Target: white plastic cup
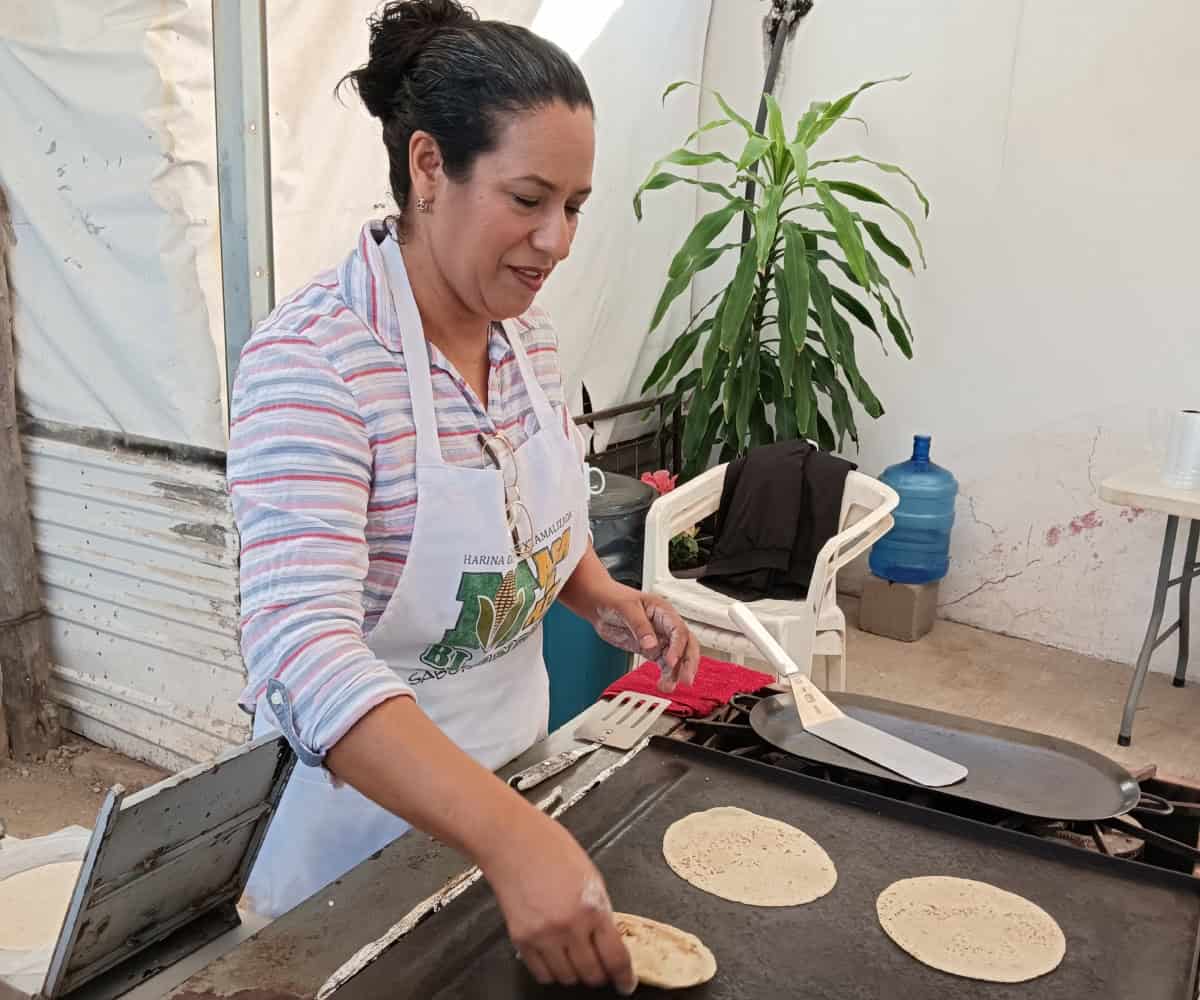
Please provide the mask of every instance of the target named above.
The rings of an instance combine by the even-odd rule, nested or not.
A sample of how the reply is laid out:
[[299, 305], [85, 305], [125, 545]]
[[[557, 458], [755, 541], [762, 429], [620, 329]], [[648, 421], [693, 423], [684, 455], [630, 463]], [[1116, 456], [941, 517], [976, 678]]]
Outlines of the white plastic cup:
[[1188, 409], [1175, 413], [1172, 418], [1166, 456], [1162, 471], [1162, 481], [1172, 488], [1185, 490], [1200, 489], [1200, 410]]

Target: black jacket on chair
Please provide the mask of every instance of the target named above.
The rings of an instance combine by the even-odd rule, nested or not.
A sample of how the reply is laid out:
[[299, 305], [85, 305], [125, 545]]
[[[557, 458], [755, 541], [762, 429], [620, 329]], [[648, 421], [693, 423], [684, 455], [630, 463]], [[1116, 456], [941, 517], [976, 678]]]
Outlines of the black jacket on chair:
[[837, 532], [846, 475], [857, 466], [799, 439], [753, 448], [746, 456], [728, 463], [717, 518], [713, 553], [707, 565], [697, 574], [704, 585], [741, 601], [765, 598], [800, 599], [805, 596], [820, 548]]

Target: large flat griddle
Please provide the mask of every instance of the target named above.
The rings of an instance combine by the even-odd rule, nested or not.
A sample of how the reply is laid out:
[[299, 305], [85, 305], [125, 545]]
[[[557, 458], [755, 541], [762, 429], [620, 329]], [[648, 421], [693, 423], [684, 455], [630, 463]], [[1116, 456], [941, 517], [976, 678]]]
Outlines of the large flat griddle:
[[[716, 953], [720, 971], [710, 984], [673, 994], [677, 998], [860, 1000], [877, 998], [1027, 1000], [1195, 1000], [1200, 922], [1200, 880], [1102, 856], [685, 744], [658, 738], [565, 816], [565, 823], [594, 854], [617, 907], [675, 924], [699, 935]], [[875, 915], [875, 897], [895, 879], [930, 874], [979, 878], [1030, 898], [1054, 915], [1067, 935], [1067, 956], [1057, 971], [1027, 984], [1001, 985], [961, 979], [924, 967], [899, 950], [881, 931]], [[831, 895], [798, 908], [753, 908], [717, 899], [684, 883], [662, 861], [661, 840], [669, 824], [693, 811], [731, 804], [795, 824], [814, 836], [834, 858], [840, 879]], [[540, 989], [515, 957], [490, 890], [482, 883], [415, 930], [335, 995], [342, 1000], [503, 1000], [507, 998], [596, 998], [588, 989]], [[638, 996], [667, 996], [645, 988]]]

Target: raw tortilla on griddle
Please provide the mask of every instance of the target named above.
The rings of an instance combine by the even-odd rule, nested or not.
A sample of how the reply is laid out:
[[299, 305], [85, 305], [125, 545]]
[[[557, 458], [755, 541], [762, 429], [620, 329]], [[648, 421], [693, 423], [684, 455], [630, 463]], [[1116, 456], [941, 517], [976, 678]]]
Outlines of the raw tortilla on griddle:
[[833, 890], [838, 876], [832, 859], [812, 837], [791, 825], [735, 807], [719, 807], [688, 815], [669, 826], [664, 837], [663, 852], [667, 863], [678, 875], [696, 887], [727, 900], [758, 906], [791, 906], [812, 902]]
[[1056, 969], [1065, 956], [1066, 938], [1056, 921], [1044, 910], [1023, 897], [979, 881], [948, 877], [924, 877], [901, 880], [891, 885], [878, 897], [876, 908], [882, 928], [899, 947], [919, 961], [933, 968], [967, 978], [1000, 983], [1016, 983], [1036, 978]]
[[664, 989], [682, 989], [702, 984], [712, 979], [716, 972], [717, 964], [712, 952], [694, 935], [667, 924], [631, 914], [615, 913], [614, 918], [618, 930], [630, 954], [639, 983]]

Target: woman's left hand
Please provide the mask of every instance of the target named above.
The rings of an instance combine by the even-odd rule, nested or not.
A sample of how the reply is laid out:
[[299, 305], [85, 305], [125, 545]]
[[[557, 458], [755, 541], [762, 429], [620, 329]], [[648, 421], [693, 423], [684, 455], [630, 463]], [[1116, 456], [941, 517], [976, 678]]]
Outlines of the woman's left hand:
[[661, 673], [658, 687], [665, 693], [672, 691], [678, 683], [690, 684], [695, 678], [699, 660], [699, 646], [685, 622], [668, 602], [661, 598], [614, 583], [611, 591], [596, 606], [595, 628], [601, 639], [616, 647], [645, 657], [658, 663]]

